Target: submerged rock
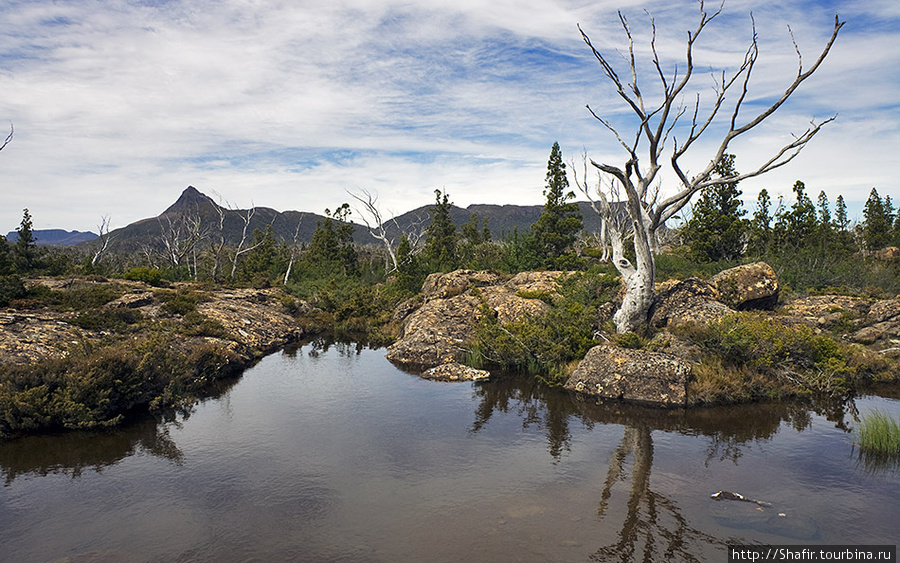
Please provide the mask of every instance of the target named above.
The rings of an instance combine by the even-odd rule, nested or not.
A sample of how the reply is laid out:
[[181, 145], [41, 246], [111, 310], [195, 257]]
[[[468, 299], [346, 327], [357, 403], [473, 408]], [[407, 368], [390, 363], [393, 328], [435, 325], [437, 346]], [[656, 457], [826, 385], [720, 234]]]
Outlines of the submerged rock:
[[434, 367], [424, 372], [421, 376], [428, 379], [447, 381], [474, 381], [485, 380], [490, 377], [490, 372], [473, 368], [454, 362]]
[[591, 348], [564, 385], [565, 389], [582, 394], [603, 398], [650, 404], [669, 407], [677, 407], [686, 405], [686, 388], [691, 369], [687, 362], [670, 354], [621, 348], [609, 345], [602, 345]]

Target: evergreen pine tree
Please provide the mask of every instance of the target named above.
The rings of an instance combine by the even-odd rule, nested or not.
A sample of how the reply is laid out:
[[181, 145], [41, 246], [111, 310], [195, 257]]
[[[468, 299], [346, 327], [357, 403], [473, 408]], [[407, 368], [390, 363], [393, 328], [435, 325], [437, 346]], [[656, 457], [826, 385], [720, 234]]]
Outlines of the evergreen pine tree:
[[[863, 243], [866, 249], [872, 251], [885, 247], [890, 242], [893, 219], [887, 207], [875, 188], [873, 187], [863, 209], [863, 222], [860, 227]], [[888, 199], [888, 204], [892, 208], [892, 203]]]
[[850, 221], [847, 214], [847, 208], [842, 195], [838, 195], [835, 205], [835, 211], [834, 226], [840, 231], [847, 231], [849, 228]]
[[457, 251], [457, 237], [456, 227], [450, 215], [452, 205], [447, 194], [435, 189], [436, 203], [431, 209], [431, 222], [425, 232], [426, 240], [423, 257], [433, 271], [449, 271], [455, 268], [458, 262]]
[[532, 225], [533, 240], [538, 254], [543, 258], [546, 267], [565, 267], [575, 260], [571, 248], [583, 226], [582, 217], [577, 204], [569, 201], [576, 196], [569, 188], [565, 165], [562, 160], [562, 154], [557, 141], [551, 149], [544, 193], [546, 200], [542, 213], [537, 222]]
[[758, 194], [757, 207], [749, 226], [748, 233], [748, 251], [758, 256], [766, 254], [769, 250], [772, 239], [772, 217], [770, 213], [771, 199], [766, 189], [762, 189]]
[[18, 238], [14, 246], [14, 251], [16, 258], [16, 267], [18, 271], [23, 273], [31, 271], [35, 266], [37, 255], [36, 240], [33, 234], [32, 223], [32, 218], [28, 209], [26, 208], [23, 213], [23, 218], [20, 225], [16, 230]]
[[[737, 189], [737, 182], [726, 182], [705, 189], [693, 208], [691, 218], [682, 230], [681, 234], [686, 244], [690, 245], [692, 258], [705, 262], [712, 262], [722, 260], [734, 260], [743, 253], [747, 222], [741, 217], [746, 213], [741, 207], [740, 195], [741, 191]], [[737, 176], [734, 166], [735, 155], [726, 154], [716, 166], [715, 173], [720, 179]]]

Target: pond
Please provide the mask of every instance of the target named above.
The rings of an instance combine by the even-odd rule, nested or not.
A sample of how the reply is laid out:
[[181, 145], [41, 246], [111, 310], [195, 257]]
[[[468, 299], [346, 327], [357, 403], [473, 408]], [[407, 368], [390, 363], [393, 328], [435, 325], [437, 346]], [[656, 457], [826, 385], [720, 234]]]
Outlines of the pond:
[[[384, 351], [357, 345], [316, 343], [268, 356], [219, 394], [200, 403], [189, 416], [145, 417], [117, 430], [30, 437], [0, 445], [0, 562], [384, 562], [727, 561], [725, 544], [896, 544], [900, 519], [900, 470], [862, 461], [852, 446], [856, 414], [877, 409], [900, 417], [900, 399], [862, 396], [849, 405], [757, 405], [687, 411], [668, 411], [578, 400], [559, 390], [540, 387], [527, 377], [501, 377], [485, 383], [439, 383], [399, 370], [384, 359]], [[765, 504], [710, 498], [719, 490], [735, 492]]]

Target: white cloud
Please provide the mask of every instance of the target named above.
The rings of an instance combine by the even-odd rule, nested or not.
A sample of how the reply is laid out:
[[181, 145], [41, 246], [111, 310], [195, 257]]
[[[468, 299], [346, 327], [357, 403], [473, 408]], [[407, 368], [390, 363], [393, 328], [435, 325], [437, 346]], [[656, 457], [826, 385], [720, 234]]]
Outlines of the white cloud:
[[[616, 10], [621, 6], [638, 37], [646, 31], [645, 7], [655, 16], [666, 69], [683, 57], [685, 33], [697, 25], [696, 1], [630, 3], [519, 0], [439, 2], [344, 0], [321, 2], [188, 1], [59, 3], [34, 0], [6, 3], [0, 10], [5, 26], [0, 35], [0, 118], [15, 122], [16, 138], [0, 155], [0, 231], [14, 228], [27, 205], [38, 227], [91, 229], [103, 213], [119, 225], [162, 212], [189, 183], [239, 204], [319, 211], [346, 198], [343, 190], [361, 187], [378, 191], [383, 205], [399, 213], [433, 201], [433, 188], [445, 188], [456, 203], [538, 203], [551, 142], [558, 139], [567, 159], [575, 159], [584, 147], [593, 155], [623, 160], [612, 137], [585, 112], [585, 103], [618, 121], [629, 117], [576, 33], [579, 22], [604, 51], [623, 46]], [[898, 11], [894, 4], [840, 0], [835, 3], [848, 21], [827, 63], [758, 136], [738, 146], [738, 165], [765, 156], [781, 134], [804, 129], [809, 119], [839, 115], [793, 164], [743, 188], [750, 199], [760, 187], [789, 194], [793, 179], [803, 178], [811, 189], [844, 190], [844, 198], [864, 200], [873, 184], [883, 193], [898, 193], [890, 149], [897, 146]], [[750, 0], [732, 0], [698, 47], [698, 67], [738, 64], [749, 38], [749, 11], [754, 14], [762, 50], [751, 96], [771, 96], [789, 82], [797, 66], [786, 24], [790, 23], [808, 65], [829, 34], [832, 16], [813, 2], [762, 3]], [[638, 39], [639, 54], [646, 55], [647, 45]]]

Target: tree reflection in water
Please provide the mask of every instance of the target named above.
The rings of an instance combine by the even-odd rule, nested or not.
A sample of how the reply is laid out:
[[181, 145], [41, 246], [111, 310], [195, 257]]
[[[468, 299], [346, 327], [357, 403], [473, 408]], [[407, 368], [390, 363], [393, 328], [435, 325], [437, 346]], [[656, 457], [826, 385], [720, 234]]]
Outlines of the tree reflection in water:
[[[613, 424], [624, 426], [624, 436], [612, 455], [606, 479], [600, 497], [598, 516], [601, 520], [624, 514], [617, 541], [601, 548], [590, 557], [594, 561], [700, 561], [702, 553], [712, 546], [724, 546], [728, 543], [741, 543], [736, 539], [719, 539], [693, 527], [674, 500], [654, 490], [651, 486], [653, 459], [653, 430], [708, 437], [707, 465], [713, 460], [738, 462], [749, 445], [770, 439], [784, 422], [799, 432], [811, 426], [813, 413], [819, 414], [834, 422], [837, 428], [846, 429], [844, 417], [855, 410], [853, 402], [831, 401], [810, 404], [794, 403], [741, 405], [724, 407], [688, 409], [659, 409], [616, 403], [598, 403], [538, 384], [533, 378], [506, 376], [475, 386], [475, 396], [480, 399], [470, 433], [482, 432], [495, 412], [519, 414], [524, 428], [535, 426], [545, 430], [550, 455], [558, 463], [563, 453], [571, 450], [571, 423], [578, 422], [590, 429], [596, 424]], [[610, 507], [618, 483], [628, 483], [627, 501], [623, 511]]]
[[475, 412], [475, 419], [470, 432], [475, 435], [486, 426], [495, 412], [507, 413], [514, 412], [521, 418], [524, 429], [533, 426], [546, 430], [549, 454], [558, 461], [563, 453], [571, 449], [571, 434], [569, 426], [569, 418], [578, 414], [567, 394], [538, 383], [535, 378], [529, 377], [501, 376], [485, 384], [475, 385], [473, 395], [481, 400]]
[[621, 480], [627, 480], [624, 474], [627, 458], [632, 456], [631, 484], [627, 504], [626, 515], [616, 543], [601, 548], [590, 558], [594, 561], [618, 561], [627, 562], [641, 560], [645, 562], [662, 561], [700, 561], [695, 554], [699, 545], [725, 545], [724, 541], [691, 527], [674, 501], [651, 489], [650, 478], [653, 460], [653, 446], [651, 428], [644, 423], [625, 427], [623, 440], [613, 453], [597, 514], [602, 520], [606, 514], [614, 485]]

